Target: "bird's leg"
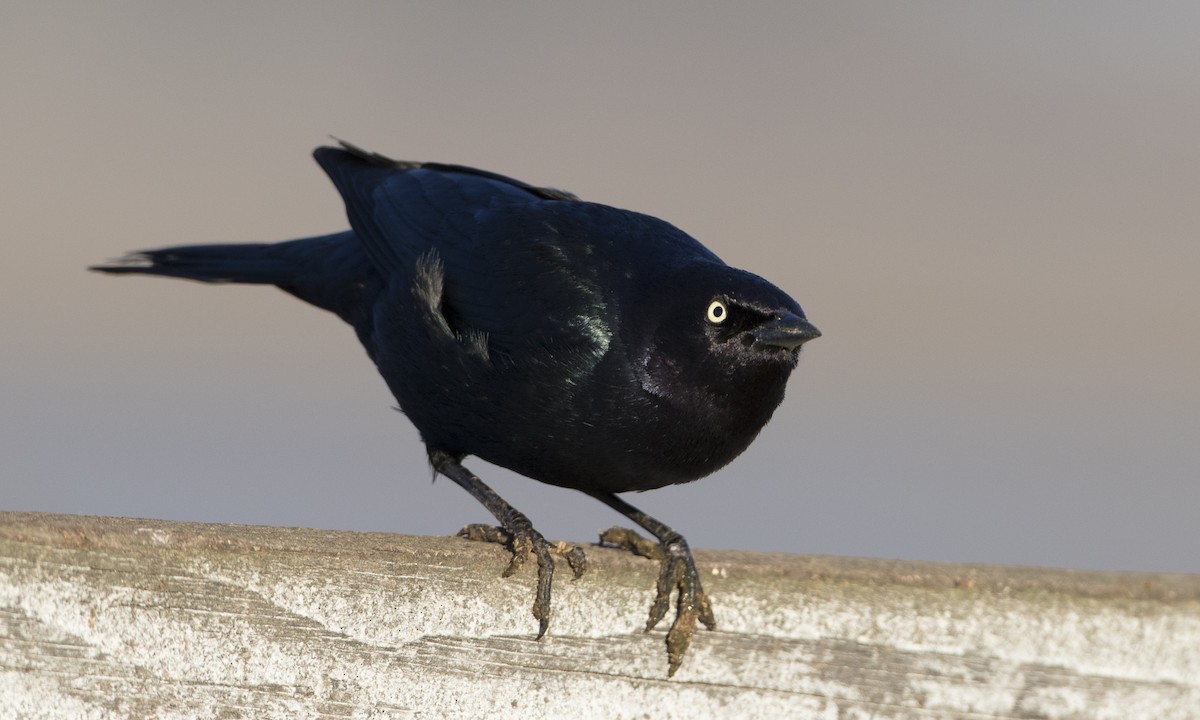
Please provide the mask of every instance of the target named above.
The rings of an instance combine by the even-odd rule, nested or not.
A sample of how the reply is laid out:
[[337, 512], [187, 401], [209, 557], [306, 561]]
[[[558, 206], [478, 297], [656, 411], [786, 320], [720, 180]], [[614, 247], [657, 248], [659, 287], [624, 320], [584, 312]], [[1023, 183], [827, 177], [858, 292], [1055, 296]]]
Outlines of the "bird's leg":
[[531, 552], [536, 556], [538, 564], [538, 578], [533, 613], [539, 623], [538, 638], [543, 637], [548, 628], [551, 611], [551, 591], [554, 563], [551, 553], [561, 554], [567, 561], [577, 579], [586, 571], [586, 558], [582, 549], [562, 543], [553, 546], [534, 528], [528, 518], [505, 501], [480, 479], [464, 467], [458, 459], [439, 451], [430, 451], [429, 456], [435, 470], [461, 486], [480, 502], [501, 523], [499, 528], [481, 525], [469, 525], [458, 534], [469, 539], [506, 544], [514, 556], [501, 576], [508, 577], [520, 569]]
[[651, 533], [659, 542], [654, 543], [627, 529], [615, 527], [600, 534], [601, 543], [621, 547], [639, 555], [660, 561], [661, 565], [656, 597], [651, 608], [646, 630], [652, 629], [664, 616], [668, 608], [671, 592], [677, 590], [677, 614], [666, 639], [669, 665], [668, 675], [673, 676], [680, 666], [699, 622], [711, 631], [717, 627], [711, 605], [702, 587], [691, 552], [685, 539], [676, 531], [625, 502], [614, 494], [590, 493], [595, 497]]

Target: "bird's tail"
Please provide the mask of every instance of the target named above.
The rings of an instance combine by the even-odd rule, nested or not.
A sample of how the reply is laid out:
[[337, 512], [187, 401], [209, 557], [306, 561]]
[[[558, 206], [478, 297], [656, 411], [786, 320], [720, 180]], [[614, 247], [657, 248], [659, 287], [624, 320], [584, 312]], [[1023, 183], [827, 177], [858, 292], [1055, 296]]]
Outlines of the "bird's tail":
[[109, 263], [90, 266], [91, 270], [114, 274], [141, 274], [174, 277], [214, 283], [229, 282], [236, 283], [281, 284], [287, 282], [296, 272], [295, 259], [286, 252], [281, 252], [279, 244], [256, 243], [252, 244], [217, 244], [181, 246], [132, 252]]
[[364, 322], [363, 314], [369, 311], [368, 295], [378, 290], [379, 282], [352, 231], [275, 243], [188, 245], [133, 252], [109, 263], [91, 266], [91, 270], [112, 274], [138, 274], [182, 278], [211, 283], [241, 283], [274, 285], [318, 307], [334, 312], [357, 328]]

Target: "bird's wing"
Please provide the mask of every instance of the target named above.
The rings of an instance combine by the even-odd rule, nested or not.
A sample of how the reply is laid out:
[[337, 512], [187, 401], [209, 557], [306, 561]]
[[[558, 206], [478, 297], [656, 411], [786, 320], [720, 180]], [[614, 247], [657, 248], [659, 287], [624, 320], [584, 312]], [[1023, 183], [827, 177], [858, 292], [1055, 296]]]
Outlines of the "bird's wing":
[[522, 200], [548, 199], [575, 200], [575, 196], [563, 191], [537, 187], [498, 174], [458, 165], [397, 161], [343, 142], [341, 147], [319, 147], [313, 156], [335, 184], [346, 203], [349, 219], [373, 264], [386, 277], [400, 268], [411, 267], [417, 256], [451, 232], [462, 232], [464, 228], [454, 227], [456, 216], [469, 209], [485, 206], [499, 199]]
[[608, 264], [592, 256], [596, 239], [605, 234], [603, 224], [629, 222], [622, 211], [582, 202], [567, 192], [534, 186], [490, 172], [455, 165], [397, 162], [353, 147], [319, 148], [314, 155], [344, 197], [351, 225], [376, 269], [385, 277], [408, 272], [425, 252], [434, 251], [444, 267], [444, 313], [451, 328], [487, 333], [493, 347], [509, 354], [534, 344], [564, 353], [602, 353], [612, 329], [606, 326], [605, 315], [612, 315], [611, 289], [602, 280]]

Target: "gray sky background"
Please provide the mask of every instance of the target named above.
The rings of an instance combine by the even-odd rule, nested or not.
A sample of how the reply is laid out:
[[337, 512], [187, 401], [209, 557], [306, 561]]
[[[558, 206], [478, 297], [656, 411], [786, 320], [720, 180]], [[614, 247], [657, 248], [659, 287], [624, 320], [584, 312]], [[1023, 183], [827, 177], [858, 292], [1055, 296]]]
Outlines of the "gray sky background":
[[[8, 3], [0, 13], [0, 235], [0, 508], [442, 534], [489, 517], [451, 482], [432, 483], [419, 442], [346, 325], [275, 290], [93, 275], [83, 267], [136, 248], [185, 243], [279, 240], [346, 227], [341, 200], [308, 154], [331, 133], [397, 157], [467, 163], [662, 217], [690, 232], [729, 262], [764, 275], [796, 297], [826, 336], [807, 347], [783, 407], [750, 450], [730, 467], [700, 482], [629, 498], [689, 537], [693, 546], [1091, 568], [1200, 572], [1200, 241], [1200, 3], [856, 3], [821, 3], [161, 3]], [[580, 494], [535, 483], [475, 461], [471, 466], [551, 537], [586, 541], [620, 517]]]

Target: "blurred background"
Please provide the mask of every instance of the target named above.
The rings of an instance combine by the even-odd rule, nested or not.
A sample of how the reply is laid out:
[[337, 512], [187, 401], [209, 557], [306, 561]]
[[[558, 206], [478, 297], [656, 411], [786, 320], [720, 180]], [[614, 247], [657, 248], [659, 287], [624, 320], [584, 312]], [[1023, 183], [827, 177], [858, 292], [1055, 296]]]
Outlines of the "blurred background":
[[[784, 404], [751, 449], [725, 470], [698, 482], [627, 498], [703, 547], [1108, 569], [1200, 572], [1200, 288], [1200, 3], [864, 2], [373, 3], [237, 2], [8, 3], [0, 13], [0, 235], [0, 509], [440, 534], [491, 518], [450, 481], [432, 483], [422, 447], [347, 325], [274, 289], [94, 275], [83, 268], [133, 249], [179, 243], [274, 241], [346, 228], [341, 199], [308, 155], [331, 134], [399, 158], [467, 163], [668, 219], [732, 263], [764, 275], [796, 297], [825, 336], [806, 347]], [[541, 485], [479, 462], [467, 463], [550, 537], [586, 541], [622, 518], [580, 493]]]

